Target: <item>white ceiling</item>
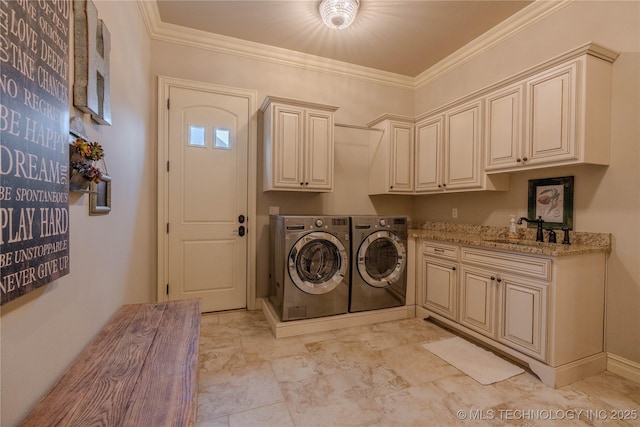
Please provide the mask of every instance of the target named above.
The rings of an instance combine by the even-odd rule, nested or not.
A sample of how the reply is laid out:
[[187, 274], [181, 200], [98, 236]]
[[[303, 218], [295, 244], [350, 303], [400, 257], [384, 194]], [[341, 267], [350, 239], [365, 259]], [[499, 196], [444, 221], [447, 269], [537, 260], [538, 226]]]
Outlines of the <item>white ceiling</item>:
[[474, 0], [410, 0], [361, 0], [360, 10], [353, 25], [345, 30], [330, 30], [323, 25], [318, 13], [319, 0], [253, 0], [197, 0], [155, 0], [161, 22], [260, 44], [276, 47], [413, 78], [532, 3], [532, 0], [500, 0], [496, 1]]

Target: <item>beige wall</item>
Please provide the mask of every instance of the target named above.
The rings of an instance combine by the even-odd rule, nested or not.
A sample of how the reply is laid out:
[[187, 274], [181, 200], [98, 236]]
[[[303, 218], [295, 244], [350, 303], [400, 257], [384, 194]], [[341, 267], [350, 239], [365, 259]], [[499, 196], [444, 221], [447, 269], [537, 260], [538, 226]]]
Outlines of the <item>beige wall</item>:
[[[399, 114], [413, 115], [413, 91], [405, 89], [366, 82], [329, 73], [313, 71], [204, 50], [186, 47], [159, 41], [152, 41], [152, 76], [162, 75], [258, 91], [258, 108], [267, 95], [291, 98], [338, 106], [335, 116], [336, 123], [362, 126], [383, 113], [391, 111]], [[373, 214], [378, 212], [407, 214], [411, 210], [412, 199], [405, 197], [368, 197], [368, 135], [371, 131], [335, 126], [335, 161], [334, 192], [322, 194], [287, 192], [262, 192], [263, 165], [261, 124], [258, 128], [257, 209], [257, 248], [256, 283], [258, 296], [267, 296], [268, 215], [270, 206], [278, 206], [282, 214]]]
[[456, 207], [460, 213], [457, 222], [490, 225], [508, 225], [510, 214], [525, 215], [527, 208], [527, 185], [529, 179], [575, 175], [574, 216], [576, 230], [613, 233], [613, 251], [609, 258], [606, 339], [607, 351], [640, 364], [640, 266], [637, 261], [640, 251], [640, 193], [639, 189], [640, 139], [640, 2], [580, 1], [571, 4], [557, 13], [534, 25], [453, 71], [421, 88], [416, 92], [416, 113], [422, 113], [586, 43], [592, 41], [622, 53], [613, 65], [611, 162], [609, 167], [588, 166], [557, 168], [512, 174], [510, 189], [507, 193], [469, 193], [416, 197], [412, 216], [440, 221], [451, 221], [451, 209]]
[[[258, 254], [257, 277], [259, 296], [266, 290], [267, 217], [269, 206], [279, 206], [282, 213], [401, 213], [432, 220], [450, 220], [451, 207], [459, 208], [460, 222], [505, 225], [510, 213], [523, 214], [526, 209], [526, 183], [529, 178], [576, 175], [576, 229], [614, 234], [614, 251], [610, 258], [607, 338], [609, 351], [640, 363], [640, 267], [636, 264], [640, 246], [639, 138], [638, 119], [640, 115], [638, 79], [640, 72], [638, 2], [578, 2], [415, 92], [329, 74], [149, 40], [135, 2], [95, 1], [100, 15], [111, 31], [111, 95], [113, 127], [87, 125], [88, 137], [103, 143], [113, 181], [112, 212], [105, 217], [88, 217], [87, 196], [71, 197], [71, 275], [2, 307], [1, 322], [2, 346], [1, 364], [2, 396], [0, 424], [9, 426], [17, 423], [122, 304], [155, 300], [156, 276], [156, 76], [162, 75], [256, 90], [259, 103], [267, 94], [302, 99], [341, 106], [336, 115], [337, 123], [363, 125], [384, 112], [408, 115], [418, 114], [591, 40], [623, 52], [614, 65], [613, 136], [612, 160], [610, 168], [582, 167], [513, 174], [509, 193], [407, 197], [403, 196], [367, 196], [367, 131], [336, 127], [335, 192], [323, 195], [262, 192], [262, 178], [258, 178]], [[258, 138], [258, 177], [262, 175], [262, 138]]]
[[2, 393], [0, 426], [13, 426], [20, 420], [122, 304], [155, 300], [156, 247], [155, 226], [156, 209], [155, 184], [156, 147], [148, 134], [154, 98], [149, 70], [150, 54], [149, 39], [135, 2], [103, 2], [94, 0], [99, 12], [111, 33], [111, 101], [113, 126], [86, 125], [87, 136], [103, 145], [112, 181], [112, 212], [103, 217], [88, 217], [88, 196], [70, 195], [70, 274], [49, 285], [2, 306], [1, 313], [1, 381]]

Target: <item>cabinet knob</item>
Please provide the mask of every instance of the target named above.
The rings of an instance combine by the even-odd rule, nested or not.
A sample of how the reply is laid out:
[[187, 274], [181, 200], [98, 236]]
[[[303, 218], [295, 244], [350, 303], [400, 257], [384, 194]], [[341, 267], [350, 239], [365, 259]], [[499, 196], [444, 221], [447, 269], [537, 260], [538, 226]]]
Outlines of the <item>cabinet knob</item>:
[[305, 182], [304, 185], [307, 186], [310, 184], [307, 182]]
[[456, 267], [452, 267], [452, 271], [456, 271]]
[[517, 162], [519, 163], [523, 161], [522, 160], [521, 158], [517, 158], [516, 161]]
[[300, 182], [300, 185], [302, 186], [305, 184], [302, 182]]
[[492, 276], [490, 278], [491, 282], [492, 281], [496, 280], [496, 277]]
[[444, 187], [446, 187], [446, 183], [441, 185]]
[[443, 186], [440, 184], [438, 184], [438, 188], [441, 188]]
[[529, 158], [525, 157], [523, 159], [524, 162], [528, 161], [528, 159]]
[[391, 184], [390, 189], [393, 189], [393, 185], [392, 186]]
[[497, 281], [499, 283], [503, 280], [501, 278], [497, 278], [496, 282]]

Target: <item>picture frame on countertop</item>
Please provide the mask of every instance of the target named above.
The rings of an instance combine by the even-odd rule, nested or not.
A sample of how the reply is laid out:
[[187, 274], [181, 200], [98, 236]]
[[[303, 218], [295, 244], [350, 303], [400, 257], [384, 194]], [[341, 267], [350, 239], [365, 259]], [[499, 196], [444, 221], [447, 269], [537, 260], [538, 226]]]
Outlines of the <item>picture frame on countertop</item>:
[[[528, 218], [535, 219], [541, 216], [544, 221], [543, 227], [557, 229], [565, 227], [573, 230], [573, 206], [574, 184], [574, 176], [567, 176], [565, 177], [550, 178], [531, 180], [528, 181]], [[528, 223], [528, 227], [537, 227], [537, 223]]]
[[111, 177], [103, 173], [100, 183], [91, 183], [90, 187], [89, 206], [89, 215], [105, 215], [110, 213], [111, 209]]

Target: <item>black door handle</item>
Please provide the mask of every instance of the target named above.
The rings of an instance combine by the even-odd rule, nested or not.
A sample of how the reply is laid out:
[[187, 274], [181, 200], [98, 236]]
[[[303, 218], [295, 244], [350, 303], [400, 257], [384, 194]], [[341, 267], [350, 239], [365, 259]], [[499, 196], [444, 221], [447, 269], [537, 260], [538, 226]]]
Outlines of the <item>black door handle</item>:
[[245, 222], [245, 216], [243, 215], [239, 215], [238, 220], [239, 223], [242, 224]]
[[238, 231], [239, 236], [241, 237], [245, 235], [245, 227], [243, 226], [239, 226]]

